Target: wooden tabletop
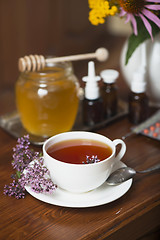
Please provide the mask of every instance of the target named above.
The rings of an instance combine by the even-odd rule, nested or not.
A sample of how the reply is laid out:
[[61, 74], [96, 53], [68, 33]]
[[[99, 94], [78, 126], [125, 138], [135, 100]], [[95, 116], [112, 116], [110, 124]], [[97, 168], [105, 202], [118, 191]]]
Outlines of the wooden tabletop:
[[[28, 194], [24, 199], [16, 200], [15, 198], [6, 196], [3, 193], [4, 184], [8, 184], [12, 181], [10, 177], [13, 172], [11, 164], [12, 158], [12, 149], [16, 144], [16, 140], [2, 129], [0, 129], [0, 239], [16, 239], [59, 240], [101, 239], [114, 240], [137, 239], [145, 237], [141, 239], [158, 239], [160, 232], [160, 172], [154, 172], [146, 174], [137, 174], [134, 179], [131, 187], [127, 193], [117, 200], [101, 206], [86, 208], [70, 208], [51, 205], [38, 200]], [[136, 135], [126, 139], [127, 151], [123, 159], [125, 164], [138, 170], [144, 169], [160, 162], [160, 142], [141, 135]], [[127, 117], [127, 115], [113, 122], [101, 129], [97, 130], [97, 132], [106, 136], [112, 140], [121, 137], [130, 131], [132, 126]], [[0, 114], [4, 113], [4, 109], [0, 109]], [[7, 106], [7, 102], [2, 105]]]
[[[0, 190], [1, 194], [0, 201], [0, 229], [0, 239], [55, 239], [62, 240], [75, 239], [123, 239], [137, 239], [160, 226], [160, 173], [158, 172], [142, 175], [140, 174], [136, 176], [130, 189], [125, 195], [113, 202], [101, 206], [81, 209], [60, 207], [52, 205], [39, 201], [28, 194], [24, 199], [19, 200], [3, 195], [3, 187], [11, 181], [10, 177], [12, 172], [11, 162], [12, 158], [12, 147], [16, 145], [16, 140], [1, 129], [0, 130], [0, 146], [1, 151], [0, 156]], [[126, 139], [127, 151], [125, 156], [123, 162], [132, 167], [138, 170], [147, 168], [159, 162], [160, 156], [160, 142], [138, 135]], [[127, 116], [98, 131], [100, 133], [112, 139], [119, 138], [130, 130], [131, 125], [128, 121]]]

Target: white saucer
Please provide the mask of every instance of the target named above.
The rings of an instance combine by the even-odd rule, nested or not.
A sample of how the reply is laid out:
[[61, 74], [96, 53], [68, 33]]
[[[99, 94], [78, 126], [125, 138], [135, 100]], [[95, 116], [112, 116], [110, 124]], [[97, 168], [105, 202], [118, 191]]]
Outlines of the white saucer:
[[[59, 206], [75, 208], [82, 208], [98, 206], [109, 203], [119, 198], [125, 194], [130, 188], [132, 184], [132, 179], [129, 180], [119, 185], [115, 186], [110, 186], [105, 182], [103, 185], [96, 189], [86, 193], [76, 194], [78, 193], [72, 193], [59, 188], [57, 188], [53, 194], [37, 193], [33, 192], [31, 188], [32, 187], [27, 186], [25, 187], [28, 193], [29, 193], [34, 197], [37, 199], [47, 203]], [[125, 167], [126, 166], [123, 162], [118, 162], [115, 166], [113, 170], [114, 171], [117, 169], [121, 167]]]

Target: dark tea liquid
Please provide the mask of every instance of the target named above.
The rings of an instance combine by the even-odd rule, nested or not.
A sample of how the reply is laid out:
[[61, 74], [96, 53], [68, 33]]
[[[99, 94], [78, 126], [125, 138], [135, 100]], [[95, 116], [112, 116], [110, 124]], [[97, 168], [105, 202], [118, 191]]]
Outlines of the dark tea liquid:
[[68, 140], [57, 143], [47, 149], [47, 153], [52, 157], [63, 162], [75, 164], [79, 164], [86, 163], [86, 157], [89, 156], [89, 157], [96, 156], [101, 161], [107, 158], [112, 154], [112, 150], [110, 146], [101, 142], [93, 140], [83, 139], [76, 139], [72, 140]]

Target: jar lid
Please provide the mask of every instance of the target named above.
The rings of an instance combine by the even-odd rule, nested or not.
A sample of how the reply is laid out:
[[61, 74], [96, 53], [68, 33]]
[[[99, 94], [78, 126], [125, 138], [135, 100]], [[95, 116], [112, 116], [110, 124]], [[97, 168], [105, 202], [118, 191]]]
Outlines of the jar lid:
[[119, 72], [113, 69], [106, 69], [108, 70], [104, 70], [100, 72], [100, 76], [102, 77], [104, 83], [115, 83], [116, 80], [119, 76]]

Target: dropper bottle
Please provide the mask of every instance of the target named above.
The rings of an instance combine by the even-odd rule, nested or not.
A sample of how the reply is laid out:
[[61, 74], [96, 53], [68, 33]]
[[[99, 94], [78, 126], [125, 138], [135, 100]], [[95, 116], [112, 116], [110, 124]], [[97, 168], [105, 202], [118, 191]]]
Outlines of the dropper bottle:
[[99, 89], [98, 82], [100, 79], [100, 77], [95, 75], [95, 66], [93, 61], [90, 61], [88, 64], [88, 76], [83, 77], [82, 79], [85, 83], [86, 82], [84, 94], [83, 107], [83, 123], [88, 126], [94, 126], [94, 125], [103, 121], [103, 103], [102, 99], [100, 95], [100, 91]]
[[136, 124], [143, 122], [148, 117], [149, 113], [149, 101], [148, 97], [146, 93], [146, 89], [145, 72], [143, 71], [138, 71], [134, 73], [132, 82], [131, 83], [131, 91], [129, 95], [129, 119], [131, 123]]
[[119, 72], [115, 70], [111, 69], [107, 69], [102, 71], [101, 71], [100, 75], [102, 79], [103, 83], [103, 85], [101, 88], [102, 96], [104, 103], [104, 118], [106, 119], [111, 117], [117, 114], [118, 108], [118, 91], [116, 83], [116, 81], [119, 76]]

